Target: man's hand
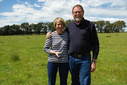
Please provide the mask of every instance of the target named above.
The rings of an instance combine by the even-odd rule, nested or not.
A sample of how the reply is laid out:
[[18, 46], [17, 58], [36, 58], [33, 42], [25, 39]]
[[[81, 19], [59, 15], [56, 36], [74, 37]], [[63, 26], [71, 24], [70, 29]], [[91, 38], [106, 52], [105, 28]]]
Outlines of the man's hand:
[[94, 72], [96, 69], [96, 62], [92, 62], [91, 65], [91, 72]]
[[46, 35], [46, 39], [50, 38], [51, 36], [51, 32], [48, 32]]

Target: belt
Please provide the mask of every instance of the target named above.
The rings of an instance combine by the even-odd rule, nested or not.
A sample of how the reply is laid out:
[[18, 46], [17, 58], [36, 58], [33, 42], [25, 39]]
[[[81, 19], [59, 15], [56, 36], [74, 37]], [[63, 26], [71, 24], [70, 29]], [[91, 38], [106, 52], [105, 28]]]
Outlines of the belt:
[[89, 56], [87, 56], [83, 54], [78, 54], [74, 53], [69, 55], [75, 58], [82, 59], [91, 59], [91, 57]]

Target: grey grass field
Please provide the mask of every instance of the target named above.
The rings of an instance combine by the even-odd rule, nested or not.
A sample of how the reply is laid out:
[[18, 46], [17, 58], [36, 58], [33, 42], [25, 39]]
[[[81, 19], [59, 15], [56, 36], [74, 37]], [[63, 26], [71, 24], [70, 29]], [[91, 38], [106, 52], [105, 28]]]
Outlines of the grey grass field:
[[[45, 35], [15, 35], [13, 36], [0, 36], [0, 85], [47, 85], [47, 54], [43, 51], [43, 47], [45, 40]], [[105, 34], [107, 33], [103, 33], [101, 34], [97, 34], [99, 35], [100, 47], [100, 53], [98, 57], [97, 66], [97, 67], [96, 71], [92, 73], [92, 85], [127, 85], [127, 33], [111, 33]], [[71, 85], [71, 78], [69, 73], [68, 84], [69, 85]], [[56, 85], [59, 85], [59, 78], [57, 73], [57, 80]]]

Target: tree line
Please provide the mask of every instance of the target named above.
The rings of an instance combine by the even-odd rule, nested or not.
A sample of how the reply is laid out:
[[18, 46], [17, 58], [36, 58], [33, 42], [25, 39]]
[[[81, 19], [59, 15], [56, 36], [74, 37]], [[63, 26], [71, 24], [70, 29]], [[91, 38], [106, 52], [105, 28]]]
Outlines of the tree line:
[[96, 26], [98, 32], [103, 33], [108, 33], [119, 32], [123, 32], [126, 30], [124, 28], [126, 27], [126, 23], [123, 21], [117, 21], [113, 23], [111, 23], [108, 21], [97, 21], [95, 22], [94, 22]]
[[[12, 24], [14, 25], [7, 25], [3, 27], [0, 27], [0, 35], [11, 35], [26, 34], [41, 34], [39, 33], [45, 34], [49, 31], [52, 31], [54, 27], [53, 26], [53, 22], [45, 22], [47, 23], [42, 22], [35, 24], [29, 24], [28, 22], [24, 22], [26, 23], [22, 23], [21, 25]], [[126, 28], [126, 23], [123, 21], [117, 21], [113, 23], [111, 23], [108, 21], [98, 21], [94, 22], [97, 30], [97, 32], [102, 33], [109, 33], [118, 32], [122, 32], [126, 31], [124, 29], [125, 26]], [[66, 23], [67, 24], [71, 22], [73, 20], [69, 20], [65, 21]]]

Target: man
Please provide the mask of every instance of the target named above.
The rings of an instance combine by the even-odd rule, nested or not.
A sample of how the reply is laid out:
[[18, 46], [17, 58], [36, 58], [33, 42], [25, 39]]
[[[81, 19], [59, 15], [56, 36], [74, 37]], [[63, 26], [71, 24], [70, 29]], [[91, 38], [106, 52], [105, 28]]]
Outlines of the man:
[[99, 51], [99, 43], [97, 34], [94, 24], [89, 21], [85, 19], [84, 20], [83, 14], [84, 16], [84, 10], [82, 6], [78, 4], [76, 5], [72, 8], [72, 13], [74, 20], [75, 21], [71, 23], [66, 27], [68, 27], [69, 39], [70, 39], [69, 44], [69, 60], [70, 70], [72, 78], [72, 85], [90, 85], [91, 81], [91, 72], [94, 72], [96, 68], [96, 62]]

